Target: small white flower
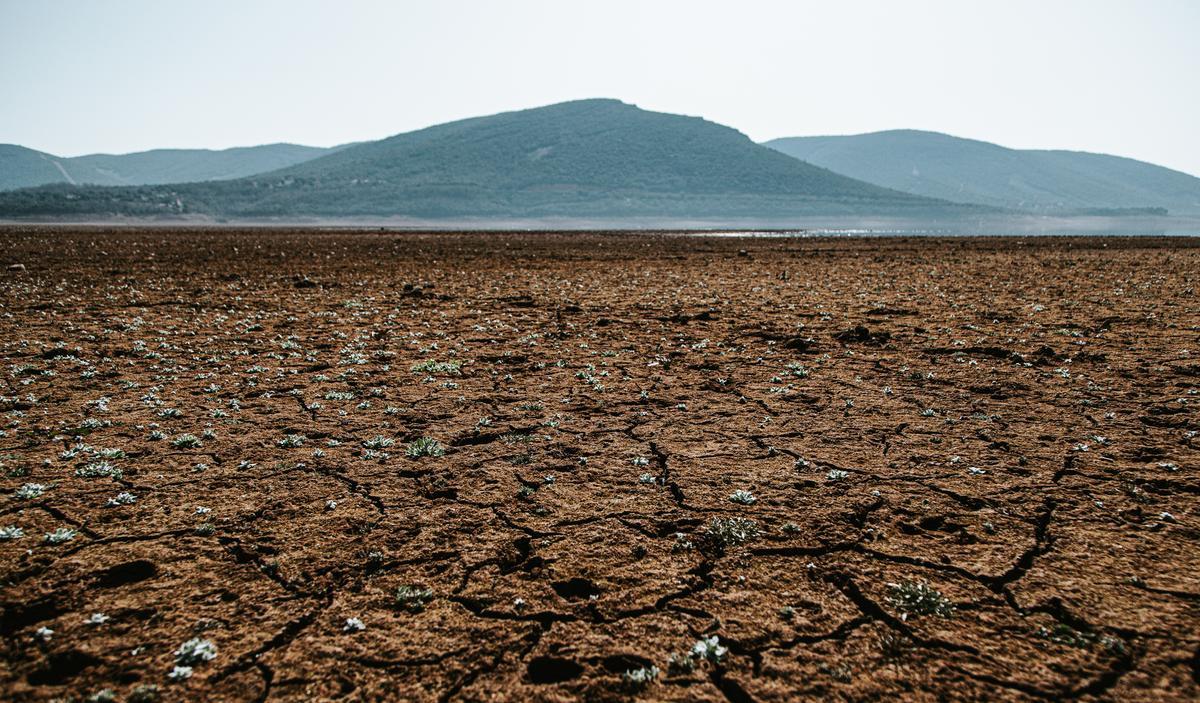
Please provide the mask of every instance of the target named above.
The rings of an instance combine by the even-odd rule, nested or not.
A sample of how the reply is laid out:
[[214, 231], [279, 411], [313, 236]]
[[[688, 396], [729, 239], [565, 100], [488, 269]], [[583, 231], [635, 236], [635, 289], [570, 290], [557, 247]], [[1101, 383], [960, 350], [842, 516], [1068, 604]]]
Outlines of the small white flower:
[[176, 665], [168, 675], [169, 679], [176, 682], [183, 681], [191, 677], [193, 673], [193, 668], [189, 666]]
[[194, 638], [182, 644], [174, 653], [178, 664], [185, 666], [213, 660], [217, 655], [217, 647], [209, 640], [198, 638]]
[[656, 680], [660, 674], [660, 670], [654, 666], [640, 668], [627, 670], [622, 674], [622, 678], [628, 685], [638, 689], [644, 688]]
[[719, 644], [718, 636], [714, 635], [711, 637], [699, 640], [694, 644], [691, 650], [691, 654], [693, 658], [700, 658], [707, 659], [714, 662], [719, 662], [722, 657], [728, 652], [728, 648]]
[[745, 505], [753, 505], [758, 499], [750, 492], [742, 489], [738, 489], [729, 495], [729, 500], [733, 502]]
[[348, 632], [359, 632], [365, 629], [365, 625], [362, 620], [356, 617], [350, 617], [345, 620], [343, 627], [343, 631]]
[[85, 624], [96, 625], [101, 625], [109, 621], [111, 618], [105, 614], [97, 612], [88, 617], [84, 622]]
[[41, 497], [49, 487], [45, 484], [27, 483], [17, 489], [13, 494], [15, 498], [25, 500], [33, 500]]
[[35, 636], [44, 641], [49, 641], [52, 637], [54, 633], [54, 630], [44, 626], [38, 628], [35, 632]]
[[44, 538], [44, 542], [48, 544], [60, 544], [71, 540], [76, 536], [77, 532], [72, 529], [60, 527], [49, 533], [45, 533]]

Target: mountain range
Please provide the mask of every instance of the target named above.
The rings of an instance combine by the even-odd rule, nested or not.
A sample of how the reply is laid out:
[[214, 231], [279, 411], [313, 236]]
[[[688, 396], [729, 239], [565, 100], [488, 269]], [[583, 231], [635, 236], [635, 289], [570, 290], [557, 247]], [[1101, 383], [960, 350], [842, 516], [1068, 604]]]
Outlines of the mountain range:
[[764, 143], [780, 152], [839, 173], [885, 187], [929, 197], [1035, 213], [1066, 214], [1129, 210], [1161, 209], [1174, 214], [1200, 214], [1200, 178], [1142, 161], [1103, 154], [1055, 150], [1020, 150], [934, 132], [911, 130], [895, 130], [858, 135], [781, 138]]
[[165, 149], [118, 156], [102, 155], [62, 158], [13, 145], [0, 145], [0, 204], [0, 218], [206, 217], [215, 219], [404, 217], [417, 219], [682, 218], [779, 222], [814, 216], [957, 218], [1003, 213], [1070, 214], [1200, 214], [1200, 179], [1147, 163], [1107, 155], [1059, 151], [1022, 151], [936, 133], [905, 130], [841, 137], [795, 137], [757, 144], [736, 130], [695, 117], [647, 111], [614, 99], [590, 99], [452, 122], [373, 141], [326, 149], [283, 144], [212, 151]]
[[0, 144], [0, 191], [57, 183], [104, 185], [143, 185], [233, 179], [279, 169], [312, 159], [335, 150], [290, 144], [274, 144], [218, 150], [190, 149], [160, 149], [121, 155], [96, 154], [76, 157], [61, 157], [16, 145]]
[[0, 216], [139, 216], [199, 214], [225, 218], [354, 217], [472, 218], [637, 217], [793, 218], [814, 214], [923, 214], [974, 209], [879, 187], [800, 161], [758, 144], [736, 130], [700, 118], [646, 111], [614, 99], [592, 99], [457, 121], [341, 149], [289, 167], [234, 180], [143, 186], [110, 187], [55, 185], [0, 193]]

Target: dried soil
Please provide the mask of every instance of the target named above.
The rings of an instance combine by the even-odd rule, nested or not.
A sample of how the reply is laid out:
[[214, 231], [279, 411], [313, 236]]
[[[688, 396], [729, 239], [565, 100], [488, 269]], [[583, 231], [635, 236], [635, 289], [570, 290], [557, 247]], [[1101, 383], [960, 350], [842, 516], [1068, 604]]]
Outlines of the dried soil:
[[[1195, 700], [1200, 698], [1200, 296], [1200, 241], [1151, 239], [728, 239], [646, 234], [440, 234], [300, 231], [66, 230], [11, 228], [0, 233], [6, 271], [0, 270], [0, 524], [24, 535], [0, 541], [0, 698], [13, 701], [82, 700], [107, 688], [126, 701], [137, 686], [159, 686], [160, 700], [733, 700]], [[168, 680], [179, 645], [192, 638], [211, 640], [218, 654], [179, 683]], [[679, 672], [667, 663], [712, 635], [727, 651]], [[653, 665], [659, 679], [637, 693], [621, 674]], [[752, 521], [746, 541], [722, 540], [734, 518]], [[407, 456], [421, 437], [438, 441], [443, 455]], [[396, 598], [403, 586], [429, 590], [427, 598]], [[60, 528], [74, 534], [57, 545], [43, 539]], [[108, 506], [122, 492], [136, 502]]]

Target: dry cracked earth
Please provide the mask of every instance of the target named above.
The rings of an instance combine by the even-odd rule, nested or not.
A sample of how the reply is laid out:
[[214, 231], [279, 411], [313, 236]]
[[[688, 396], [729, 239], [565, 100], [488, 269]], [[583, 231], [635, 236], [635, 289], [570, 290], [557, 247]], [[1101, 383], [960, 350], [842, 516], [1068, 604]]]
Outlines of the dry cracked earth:
[[1200, 699], [1200, 295], [1200, 241], [1153, 239], [723, 239], [661, 234], [483, 234], [7, 228], [0, 238], [6, 271], [0, 271], [0, 698], [13, 701], [545, 701], [1054, 700], [1184, 701]]

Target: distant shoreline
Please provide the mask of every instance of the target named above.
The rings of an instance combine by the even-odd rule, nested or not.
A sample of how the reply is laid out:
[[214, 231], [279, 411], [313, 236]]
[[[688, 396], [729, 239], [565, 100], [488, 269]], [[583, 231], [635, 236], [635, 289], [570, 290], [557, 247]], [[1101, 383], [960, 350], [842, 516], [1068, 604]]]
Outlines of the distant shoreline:
[[28, 227], [88, 227], [148, 229], [313, 229], [449, 232], [594, 232], [598, 231], [701, 234], [720, 236], [812, 237], [817, 236], [951, 236], [958, 235], [1035, 236], [1107, 235], [1116, 236], [1200, 236], [1200, 217], [1084, 216], [1051, 216], [1019, 215], [929, 219], [812, 217], [801, 221], [723, 219], [635, 218], [571, 218], [513, 219], [465, 218], [437, 220], [399, 217], [219, 219], [205, 216], [168, 218], [40, 218], [0, 219], [0, 229]]

